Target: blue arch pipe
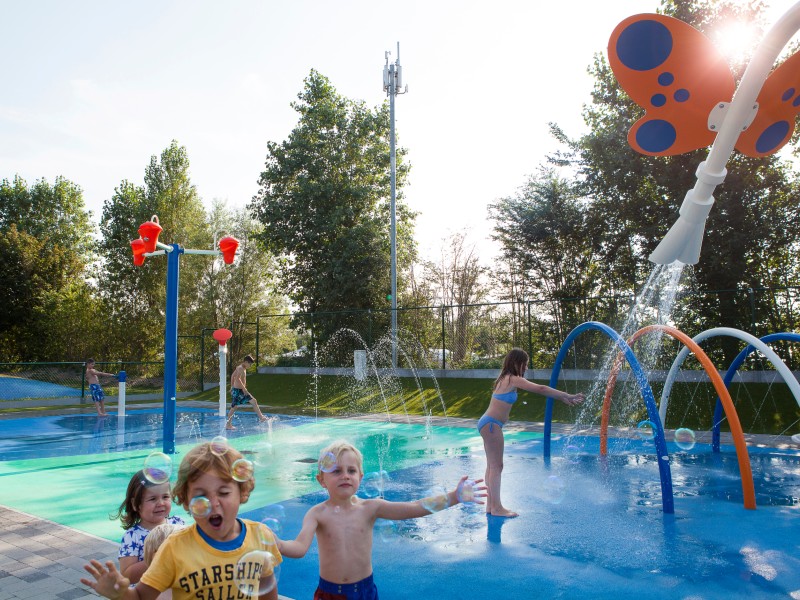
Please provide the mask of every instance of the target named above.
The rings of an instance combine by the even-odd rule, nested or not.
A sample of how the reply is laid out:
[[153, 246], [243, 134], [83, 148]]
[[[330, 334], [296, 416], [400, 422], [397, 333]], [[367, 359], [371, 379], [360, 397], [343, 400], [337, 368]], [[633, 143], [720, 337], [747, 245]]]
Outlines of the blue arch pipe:
[[[578, 326], [571, 331], [562, 344], [554, 364], [549, 385], [555, 388], [558, 383], [561, 367], [569, 349], [578, 335], [588, 330], [598, 330], [610, 338], [624, 355], [634, 375], [645, 402], [649, 418], [654, 425], [655, 432], [654, 436], [662, 493], [662, 505], [664, 513], [670, 514], [674, 513], [674, 500], [671, 473], [665, 435], [654, 396], [646, 375], [630, 347], [620, 334], [606, 324], [599, 322], [589, 321]], [[550, 457], [551, 446], [552, 415], [554, 399], [549, 396], [546, 401], [544, 433], [544, 455], [546, 459]]]
[[178, 305], [179, 275], [179, 259], [184, 250], [177, 244], [171, 244], [172, 251], [167, 252], [166, 311], [166, 318], [164, 352], [163, 442], [163, 453], [168, 454], [175, 454], [176, 404], [177, 378]]
[[[712, 452], [720, 452], [720, 426], [725, 417], [724, 410], [720, 398], [717, 397], [713, 418], [712, 437]], [[727, 389], [734, 376], [748, 355], [755, 350], [754, 346], [748, 345], [734, 358], [724, 376], [723, 381]], [[779, 341], [787, 341], [800, 342], [800, 334], [788, 332], [783, 332], [766, 335], [760, 338], [761, 342], [768, 343]]]

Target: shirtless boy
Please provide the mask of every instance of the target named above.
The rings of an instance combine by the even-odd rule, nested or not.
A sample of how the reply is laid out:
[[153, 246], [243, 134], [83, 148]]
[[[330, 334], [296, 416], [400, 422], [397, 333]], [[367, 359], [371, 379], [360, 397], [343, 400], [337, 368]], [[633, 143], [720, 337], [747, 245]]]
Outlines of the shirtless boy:
[[470, 487], [471, 500], [483, 505], [485, 486], [473, 487], [466, 484], [466, 475], [461, 479], [456, 489], [442, 495], [411, 502], [392, 502], [381, 498], [361, 499], [356, 496], [363, 474], [363, 457], [359, 450], [345, 441], [337, 441], [321, 451], [317, 479], [330, 496], [327, 500], [311, 508], [304, 517], [301, 530], [295, 540], [278, 540], [279, 550], [284, 557], [301, 558], [306, 554], [315, 535], [318, 543], [320, 581], [313, 600], [377, 600], [378, 596], [374, 582], [371, 558], [374, 526], [376, 519], [399, 520], [422, 517], [456, 504], [465, 497], [466, 488]]
[[232, 422], [236, 410], [239, 406], [243, 406], [250, 402], [257, 414], [260, 422], [267, 421], [255, 399], [248, 391], [246, 385], [246, 369], [254, 364], [253, 356], [247, 355], [239, 365], [237, 366], [232, 374], [230, 383], [231, 389], [231, 405], [226, 424], [226, 429], [231, 430], [235, 429]]
[[89, 390], [99, 416], [107, 416], [104, 404], [104, 393], [99, 381], [99, 376], [115, 377], [114, 374], [102, 372], [95, 369], [95, 360], [91, 358], [86, 360], [86, 380], [89, 385]]

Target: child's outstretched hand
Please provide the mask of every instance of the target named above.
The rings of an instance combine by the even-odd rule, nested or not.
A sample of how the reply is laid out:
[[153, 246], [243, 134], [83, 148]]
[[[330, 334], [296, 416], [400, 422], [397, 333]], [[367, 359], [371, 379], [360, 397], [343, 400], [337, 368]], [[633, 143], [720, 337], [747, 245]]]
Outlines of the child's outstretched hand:
[[571, 406], [583, 403], [585, 399], [584, 393], [574, 394], [570, 395], [562, 400], [566, 404]]
[[119, 600], [123, 598], [126, 590], [130, 584], [129, 579], [123, 576], [116, 568], [113, 561], [107, 561], [105, 567], [98, 560], [91, 560], [90, 563], [84, 566], [85, 570], [94, 577], [94, 581], [89, 579], [81, 578], [80, 582], [94, 589], [99, 594], [112, 600]]
[[451, 504], [462, 503], [467, 503], [486, 504], [483, 500], [487, 495], [486, 491], [488, 487], [478, 485], [484, 481], [483, 479], [472, 480], [466, 475], [461, 478], [454, 491], [450, 493], [451, 499]]

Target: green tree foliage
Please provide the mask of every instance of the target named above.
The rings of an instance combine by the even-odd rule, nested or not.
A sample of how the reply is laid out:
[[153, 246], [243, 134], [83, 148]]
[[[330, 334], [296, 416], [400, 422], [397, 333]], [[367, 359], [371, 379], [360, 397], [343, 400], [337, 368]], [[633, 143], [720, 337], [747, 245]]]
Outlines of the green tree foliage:
[[573, 327], [589, 318], [595, 318], [601, 309], [596, 298], [608, 292], [606, 282], [599, 276], [602, 268], [597, 253], [599, 242], [596, 232], [592, 231], [589, 207], [578, 195], [574, 183], [559, 176], [554, 169], [541, 169], [538, 175], [530, 177], [514, 196], [501, 199], [489, 207], [489, 213], [495, 224], [495, 239], [501, 244], [503, 261], [507, 268], [501, 275], [510, 279], [523, 299], [535, 303], [549, 300], [541, 318], [532, 317], [532, 322], [539, 330], [539, 341], [533, 345], [544, 353], [542, 359], [546, 365], [557, 348], [543, 340], [562, 340]]
[[[326, 77], [312, 70], [298, 99], [292, 106], [299, 115], [299, 122], [286, 141], [269, 143], [265, 168], [260, 177], [260, 188], [249, 207], [265, 228], [259, 237], [265, 248], [280, 258], [279, 271], [283, 288], [301, 311], [336, 311], [344, 309], [364, 309], [387, 305], [386, 295], [389, 290], [390, 236], [389, 200], [390, 188], [389, 112], [387, 104], [373, 110], [364, 104], [341, 96]], [[413, 226], [414, 214], [402, 203], [402, 195], [398, 193], [397, 214], [398, 277], [400, 281], [414, 258]], [[315, 331], [322, 339], [349, 321], [340, 314], [315, 325]], [[397, 189], [401, 191], [409, 168], [403, 163], [404, 151], [397, 151]]]
[[[235, 363], [246, 354], [255, 355], [255, 323], [260, 316], [285, 314], [288, 310], [285, 297], [276, 292], [277, 260], [269, 253], [262, 250], [257, 239], [263, 228], [246, 210], [230, 210], [222, 202], [214, 202], [209, 215], [210, 228], [217, 233], [217, 240], [224, 235], [231, 235], [240, 241], [234, 265], [225, 265], [221, 258], [204, 262], [201, 290], [205, 311], [203, 317], [206, 323], [232, 329], [233, 336], [230, 341], [229, 360]], [[294, 349], [294, 334], [286, 327], [285, 318], [259, 319], [259, 355], [272, 356], [281, 353], [286, 348]]]
[[92, 227], [89, 214], [84, 210], [81, 188], [60, 176], [51, 186], [44, 178], [29, 186], [19, 176], [12, 181], [4, 180], [0, 183], [0, 302], [3, 307], [0, 318], [0, 360], [78, 360], [82, 341], [76, 339], [75, 314], [86, 315], [93, 313], [94, 303], [87, 278], [93, 257]]
[[[644, 112], [619, 87], [604, 56], [598, 55], [589, 71], [596, 78], [591, 103], [585, 107], [584, 118], [590, 132], [571, 142], [556, 126], [553, 133], [568, 146], [568, 151], [555, 158], [578, 169], [582, 195], [591, 205], [587, 226], [598, 245], [599, 277], [633, 293], [653, 268], [647, 258], [677, 218], [677, 211], [687, 191], [694, 186], [696, 166], [708, 155], [705, 149], [674, 157], [654, 157], [637, 154], [626, 144], [627, 131]], [[800, 200], [795, 172], [777, 156], [752, 159], [735, 152], [728, 164], [726, 181], [714, 193], [716, 201], [707, 221], [705, 238], [699, 262], [694, 268], [695, 284], [702, 290], [739, 290], [797, 283], [796, 255], [800, 230]], [[693, 25], [707, 35], [732, 20], [759, 26], [762, 4], [675, 0], [663, 2], [663, 12]], [[692, 305], [691, 319], [698, 323], [711, 323], [751, 329], [751, 308], [747, 293], [724, 293], [704, 295]], [[777, 318], [764, 305], [761, 313], [768, 322]], [[733, 64], [736, 81], [742, 77], [743, 64]]]
[[[104, 261], [104, 270], [99, 283], [104, 302], [105, 317], [112, 325], [104, 355], [133, 360], [160, 360], [163, 355], [163, 335], [165, 323], [166, 283], [166, 257], [149, 257], [141, 268], [133, 265], [130, 241], [138, 237], [138, 226], [157, 214], [162, 229], [159, 241], [166, 244], [178, 243], [182, 248], [209, 249], [213, 240], [202, 203], [189, 175], [189, 162], [186, 149], [174, 141], [159, 157], [153, 156], [145, 171], [143, 187], [125, 180], [117, 187], [112, 197], [104, 203], [100, 226], [102, 235], [100, 251]], [[203, 326], [199, 287], [206, 257], [183, 255], [180, 260], [179, 316], [179, 333], [194, 332]]]

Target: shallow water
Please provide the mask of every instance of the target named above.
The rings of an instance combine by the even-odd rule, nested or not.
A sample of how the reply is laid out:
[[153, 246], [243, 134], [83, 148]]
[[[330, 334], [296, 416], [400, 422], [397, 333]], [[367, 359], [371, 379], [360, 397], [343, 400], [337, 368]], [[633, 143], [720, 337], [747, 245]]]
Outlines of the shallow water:
[[[731, 446], [715, 457], [704, 444], [684, 453], [670, 446], [675, 504], [673, 516], [662, 513], [658, 467], [646, 441], [615, 440], [606, 459], [598, 457], [596, 437], [555, 439], [552, 459], [544, 460], [539, 433], [508, 433], [503, 488], [504, 503], [522, 514], [514, 520], [486, 516], [479, 507], [457, 506], [425, 518], [376, 525], [373, 564], [381, 598], [629, 598], [709, 599], [716, 598], [800, 598], [800, 457], [797, 452], [750, 448], [758, 509], [744, 510], [737, 461]], [[407, 500], [422, 497], [435, 485], [453, 486], [463, 473], [480, 478], [485, 465], [480, 437], [473, 428], [432, 428], [421, 425], [280, 417], [269, 425], [256, 425], [254, 416], [242, 415], [229, 442], [255, 462], [256, 490], [241, 510], [242, 516], [259, 520], [274, 513], [274, 504], [283, 507], [283, 538], [296, 535], [306, 509], [325, 498], [314, 478], [318, 450], [332, 439], [347, 438], [364, 451], [366, 472], [386, 470], [390, 478], [383, 493], [388, 499]], [[117, 541], [122, 529], [106, 517], [120, 502], [128, 479], [150, 452], [160, 450], [161, 420], [157, 411], [101, 420], [89, 415], [0, 421], [0, 503]], [[305, 559], [286, 559], [281, 569], [279, 592], [297, 599], [311, 597], [316, 586], [318, 562], [315, 542]], [[180, 412], [176, 461], [191, 445], [219, 434], [222, 420], [209, 411]]]

